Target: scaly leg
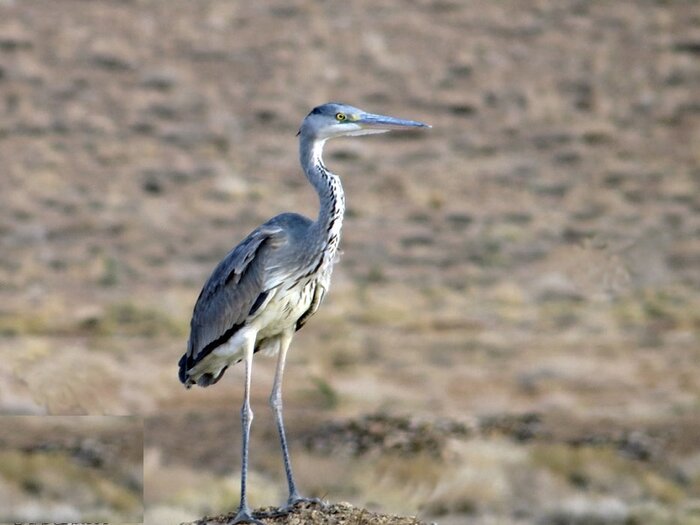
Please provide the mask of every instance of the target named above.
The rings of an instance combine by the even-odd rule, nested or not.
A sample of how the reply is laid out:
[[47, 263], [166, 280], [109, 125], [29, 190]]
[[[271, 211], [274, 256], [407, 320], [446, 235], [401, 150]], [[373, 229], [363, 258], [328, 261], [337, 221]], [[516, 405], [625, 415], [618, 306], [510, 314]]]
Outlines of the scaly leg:
[[250, 430], [254, 414], [250, 405], [250, 391], [252, 368], [252, 363], [255, 340], [255, 333], [245, 338], [245, 356], [244, 354], [245, 368], [244, 401], [241, 410], [242, 436], [242, 459], [241, 482], [241, 493], [239, 509], [237, 514], [229, 524], [232, 525], [243, 523], [251, 523], [259, 525], [264, 525], [264, 523], [253, 518], [250, 512], [247, 500], [246, 486], [248, 467], [248, 449]]
[[287, 442], [283, 419], [283, 408], [281, 392], [281, 388], [286, 359], [286, 355], [292, 339], [293, 331], [288, 331], [281, 334], [279, 354], [274, 383], [269, 402], [274, 413], [280, 440], [289, 491], [289, 495], [287, 505], [283, 510], [288, 510], [296, 503], [302, 501], [307, 501], [321, 503], [319, 500], [312, 498], [305, 498], [300, 496], [296, 488], [293, 475]]

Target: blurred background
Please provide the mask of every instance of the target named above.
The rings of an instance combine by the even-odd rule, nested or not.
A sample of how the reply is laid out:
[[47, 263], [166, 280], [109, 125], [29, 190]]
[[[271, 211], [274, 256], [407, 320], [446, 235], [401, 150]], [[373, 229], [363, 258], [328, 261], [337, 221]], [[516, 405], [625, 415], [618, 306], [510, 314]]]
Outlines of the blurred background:
[[[238, 500], [242, 368], [233, 367], [215, 388], [185, 390], [177, 380], [177, 361], [185, 349], [189, 318], [200, 287], [221, 257], [259, 223], [284, 210], [316, 216], [317, 198], [298, 168], [296, 130], [312, 106], [331, 100], [433, 124], [429, 132], [333, 141], [327, 148], [326, 164], [344, 180], [348, 212], [333, 286], [321, 310], [294, 339], [284, 389], [292, 457], [304, 493], [450, 524], [533, 523], [700, 523], [700, 14], [694, 1], [637, 0], [628, 2], [411, 0], [361, 1], [20, 1], [0, 1], [0, 410], [3, 414], [144, 416], [145, 522], [164, 525], [233, 509]], [[287, 491], [268, 401], [275, 361], [259, 357], [254, 366], [250, 496], [254, 505], [280, 504]]]
[[143, 427], [140, 418], [112, 416], [14, 416], [2, 415], [0, 421], [0, 523], [40, 522], [141, 523], [143, 519]]

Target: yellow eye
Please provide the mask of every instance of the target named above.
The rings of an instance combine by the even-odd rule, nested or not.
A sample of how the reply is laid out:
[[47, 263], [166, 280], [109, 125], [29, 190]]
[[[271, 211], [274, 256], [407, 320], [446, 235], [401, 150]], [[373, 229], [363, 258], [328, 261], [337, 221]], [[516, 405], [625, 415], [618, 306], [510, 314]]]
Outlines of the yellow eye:
[[337, 113], [335, 116], [336, 120], [341, 122], [346, 120], [347, 118], [345, 114], [343, 113]]

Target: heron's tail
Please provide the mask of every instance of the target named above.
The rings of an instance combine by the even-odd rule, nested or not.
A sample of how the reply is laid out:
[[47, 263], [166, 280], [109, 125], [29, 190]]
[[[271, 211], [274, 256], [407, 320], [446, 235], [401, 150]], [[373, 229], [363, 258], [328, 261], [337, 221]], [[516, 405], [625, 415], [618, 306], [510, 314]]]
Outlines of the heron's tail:
[[195, 384], [201, 387], [206, 387], [214, 384], [218, 382], [224, 374], [228, 366], [225, 366], [215, 373], [209, 372], [200, 373], [198, 376], [192, 376], [190, 373], [193, 366], [195, 364], [186, 352], [181, 358], [179, 362], [179, 379], [188, 389]]
[[190, 363], [189, 362], [188, 355], [186, 352], [179, 361], [179, 378], [182, 383], [189, 389], [195, 382], [191, 379], [190, 379], [188, 371]]

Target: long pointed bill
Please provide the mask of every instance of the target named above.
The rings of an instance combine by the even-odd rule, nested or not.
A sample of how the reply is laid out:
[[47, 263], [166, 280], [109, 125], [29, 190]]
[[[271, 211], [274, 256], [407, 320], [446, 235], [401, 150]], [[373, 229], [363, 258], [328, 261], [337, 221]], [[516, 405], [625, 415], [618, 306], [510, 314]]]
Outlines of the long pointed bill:
[[357, 119], [352, 122], [361, 126], [363, 129], [350, 133], [354, 135], [381, 133], [387, 132], [393, 129], [398, 129], [415, 127], [430, 128], [431, 126], [421, 122], [396, 118], [382, 115], [374, 114], [364, 113], [359, 115]]
[[396, 118], [392, 117], [375, 114], [361, 114], [358, 120], [354, 121], [357, 123], [372, 128], [383, 128], [394, 129], [408, 127], [425, 127], [429, 128], [432, 126], [421, 122]]

